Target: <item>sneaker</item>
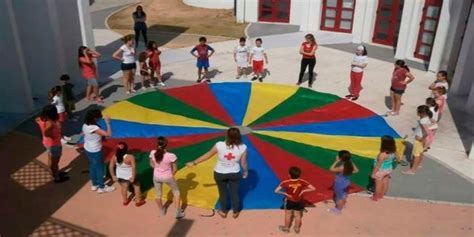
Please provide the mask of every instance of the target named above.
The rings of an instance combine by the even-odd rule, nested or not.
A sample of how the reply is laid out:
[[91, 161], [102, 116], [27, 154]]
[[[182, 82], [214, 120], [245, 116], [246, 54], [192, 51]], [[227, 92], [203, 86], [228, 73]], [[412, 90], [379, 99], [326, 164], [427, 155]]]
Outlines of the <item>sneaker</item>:
[[69, 142], [67, 141], [63, 138], [61, 138], [61, 144], [66, 144]]
[[60, 176], [54, 179], [54, 183], [62, 183], [70, 179], [69, 177], [65, 176]]
[[261, 77], [259, 77], [258, 80], [259, 82], [263, 82], [263, 78]]
[[162, 86], [162, 87], [166, 86], [163, 82], [159, 82], [158, 85]]
[[285, 233], [289, 233], [289, 228], [285, 226], [281, 225], [278, 227], [279, 230]]
[[208, 83], [212, 83], [213, 82], [209, 79], [204, 80]]
[[98, 186], [91, 186], [91, 191], [97, 191], [98, 190]]
[[351, 97], [353, 98], [350, 100], [355, 101], [359, 98], [357, 97]]
[[129, 91], [127, 91], [126, 94], [129, 95], [132, 93]]
[[199, 79], [195, 82], [200, 83], [204, 80], [200, 79]]
[[156, 85], [150, 85], [150, 88], [156, 88]]
[[238, 75], [234, 78], [236, 79], [240, 79], [241, 77], [242, 76]]
[[185, 217], [185, 213], [181, 211], [179, 211], [176, 215], [176, 217], [175, 218], [179, 220], [180, 219], [184, 218]]
[[67, 136], [63, 136], [62, 139], [66, 140], [68, 142], [72, 140], [72, 138]]
[[141, 90], [147, 90], [149, 88], [147, 87], [141, 87]]
[[136, 93], [137, 91], [133, 89], [131, 89], [131, 93]]
[[166, 215], [166, 209], [164, 208], [163, 207], [160, 211], [160, 216], [162, 216], [162, 217]]
[[105, 193], [112, 192], [116, 190], [117, 189], [113, 186], [104, 185], [106, 186], [103, 188], [98, 188], [97, 192], [100, 194]]
[[350, 95], [346, 95], [345, 98], [349, 99], [353, 97], [353, 95], [349, 94]]
[[251, 78], [251, 81], [253, 81], [257, 80], [257, 77], [255, 76]]
[[308, 84], [308, 87], [311, 88], [312, 88], [312, 84]]
[[303, 83], [301, 82], [297, 82], [296, 85], [299, 86]]
[[340, 210], [336, 208], [331, 208], [327, 210], [329, 212], [334, 214], [339, 215], [341, 214], [341, 210]]
[[143, 199], [142, 199], [134, 204], [136, 205], [134, 206], [139, 207], [145, 204], [147, 202]]

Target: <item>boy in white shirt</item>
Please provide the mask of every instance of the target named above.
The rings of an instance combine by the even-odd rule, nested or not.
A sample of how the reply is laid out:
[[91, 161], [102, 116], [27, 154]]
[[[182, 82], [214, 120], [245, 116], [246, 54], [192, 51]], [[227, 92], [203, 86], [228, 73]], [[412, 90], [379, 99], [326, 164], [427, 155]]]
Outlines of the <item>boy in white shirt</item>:
[[246, 46], [246, 38], [242, 37], [241, 37], [239, 41], [239, 45], [235, 47], [234, 52], [234, 61], [236, 62], [237, 66], [237, 74], [236, 79], [240, 79], [242, 75], [246, 78], [247, 78], [247, 74], [246, 72], [248, 64], [250, 51], [248, 46]]
[[265, 50], [262, 46], [262, 40], [261, 38], [257, 38], [255, 42], [255, 48], [254, 46], [250, 55], [249, 64], [251, 61], [253, 69], [254, 75], [254, 76], [251, 81], [257, 80], [257, 79], [261, 82], [263, 82], [262, 73], [263, 75], [264, 63], [264, 59], [266, 64], [268, 64], [268, 59]]

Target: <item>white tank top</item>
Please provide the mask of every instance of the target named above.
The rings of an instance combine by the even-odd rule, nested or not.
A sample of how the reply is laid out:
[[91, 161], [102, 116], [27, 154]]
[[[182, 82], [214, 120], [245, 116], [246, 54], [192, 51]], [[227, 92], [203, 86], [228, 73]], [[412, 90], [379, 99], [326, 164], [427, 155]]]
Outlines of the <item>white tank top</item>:
[[236, 173], [240, 172], [240, 160], [247, 148], [245, 144], [240, 144], [242, 145], [232, 147], [228, 147], [225, 142], [217, 142], [216, 145], [218, 156], [217, 164], [214, 169], [215, 172], [224, 174], [231, 173]]
[[128, 164], [125, 163], [125, 161], [127, 157], [127, 155], [125, 155], [121, 164], [120, 165], [117, 161], [116, 164], [116, 174], [117, 178], [120, 178], [126, 180], [130, 180], [130, 179], [132, 176], [132, 166]]

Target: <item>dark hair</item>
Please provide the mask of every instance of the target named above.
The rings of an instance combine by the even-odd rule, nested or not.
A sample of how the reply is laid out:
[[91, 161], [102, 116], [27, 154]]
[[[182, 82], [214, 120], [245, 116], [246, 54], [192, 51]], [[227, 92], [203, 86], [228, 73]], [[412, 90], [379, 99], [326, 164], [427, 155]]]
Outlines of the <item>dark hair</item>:
[[132, 34], [127, 34], [129, 35], [125, 35], [122, 39], [123, 42], [126, 43], [134, 39], [134, 35]]
[[157, 49], [153, 46], [158, 44], [154, 41], [148, 41], [147, 45], [147, 49], [150, 50], [154, 50]]
[[166, 151], [166, 149], [168, 142], [166, 138], [162, 136], [161, 136], [157, 138], [157, 148], [154, 157], [156, 162], [159, 163], [163, 160], [164, 155]]
[[363, 48], [362, 56], [363, 54], [363, 56], [367, 56], [368, 54], [368, 52], [366, 46], [362, 45], [361, 45]]
[[239, 40], [239, 42], [246, 42], [246, 38], [245, 37], [241, 37]]
[[316, 44], [316, 42], [315, 38], [313, 34], [310, 33], [305, 35], [305, 39], [309, 39], [312, 43]]
[[261, 38], [258, 38], [254, 41], [262, 43], [263, 42]]
[[85, 57], [84, 52], [85, 48], [86, 49], [88, 48], [85, 46], [80, 46], [78, 49], [78, 64], [81, 69], [82, 65], [82, 64], [79, 59], [82, 57]]
[[[119, 142], [117, 145], [115, 156], [116, 156], [117, 163], [121, 164], [123, 161], [124, 157], [127, 153], [128, 151], [128, 147], [127, 143], [123, 142]], [[118, 147], [120, 146], [124, 147], [122, 148]]]
[[135, 16], [138, 16], [138, 9], [142, 10], [141, 11], [142, 16], [145, 16], [146, 18], [146, 14], [143, 10], [143, 7], [140, 5], [139, 4], [136, 8], [135, 12], [133, 12], [134, 17]]
[[407, 70], [409, 73], [410, 71], [410, 70], [408, 66], [407, 66], [405, 61], [403, 60], [398, 60], [395, 62], [395, 66], [396, 65]]
[[301, 175], [301, 169], [295, 166], [293, 166], [289, 168], [289, 174], [292, 180], [293, 179], [298, 179]]
[[392, 136], [386, 135], [381, 137], [381, 143], [380, 152], [393, 153], [397, 152], [396, 151], [396, 144], [395, 140]]
[[138, 61], [141, 62], [145, 62], [148, 56], [146, 52], [141, 52], [138, 57]]
[[92, 109], [88, 111], [87, 112], [85, 116], [84, 123], [84, 124], [89, 125], [97, 125], [97, 121], [101, 119], [103, 116], [102, 117], [102, 112], [98, 109]]
[[39, 116], [41, 120], [45, 121], [48, 120], [52, 121], [56, 121], [60, 118], [59, 117], [56, 106], [52, 105], [48, 105], [44, 106]]
[[338, 152], [338, 156], [343, 163], [343, 175], [348, 176], [353, 174], [354, 168], [353, 164], [351, 160], [351, 156], [352, 156], [350, 152], [346, 150], [342, 150]]
[[66, 81], [70, 80], [70, 76], [68, 74], [64, 74], [60, 76], [60, 80], [62, 81]]
[[430, 107], [434, 107], [434, 111], [437, 112], [439, 108], [439, 105], [437, 104], [435, 99], [431, 97], [427, 97], [425, 102], [427, 106], [428, 105]]
[[431, 111], [430, 111], [428, 106], [424, 105], [421, 105], [417, 107], [417, 113], [419, 114], [423, 114], [428, 115], [431, 119], [433, 115]]
[[199, 36], [199, 42], [207, 42], [207, 41], [206, 37], [201, 36], [200, 38]]
[[53, 97], [60, 93], [62, 90], [61, 86], [55, 86], [51, 88], [48, 93], [48, 97], [51, 102], [53, 98]]
[[446, 88], [444, 87], [436, 87], [434, 90], [440, 93], [442, 94], [440, 95], [445, 95], [447, 92]]
[[240, 131], [238, 128], [234, 127], [230, 128], [227, 131], [226, 145], [232, 148], [235, 146], [238, 146], [242, 144], [242, 140], [241, 136]]
[[444, 77], [444, 79], [445, 77], [447, 81], [448, 79], [448, 72], [444, 70], [440, 70], [442, 71], [438, 71], [438, 73], [436, 73]]

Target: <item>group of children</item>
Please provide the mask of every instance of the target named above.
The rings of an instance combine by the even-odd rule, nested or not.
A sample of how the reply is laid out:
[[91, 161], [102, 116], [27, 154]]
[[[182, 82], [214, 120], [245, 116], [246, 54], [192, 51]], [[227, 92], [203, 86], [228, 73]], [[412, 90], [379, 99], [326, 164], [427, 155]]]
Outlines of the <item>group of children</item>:
[[428, 87], [432, 94], [425, 100], [425, 104], [418, 106], [416, 111], [419, 118], [417, 121], [417, 125], [414, 130], [413, 152], [413, 160], [410, 169], [401, 172], [404, 174], [414, 175], [421, 166], [424, 152], [426, 152], [430, 149], [434, 139], [434, 137], [438, 128], [438, 124], [441, 119], [445, 108], [447, 97], [447, 91], [449, 87], [448, 79], [448, 75], [446, 71], [440, 71], [437, 73], [436, 80]]

